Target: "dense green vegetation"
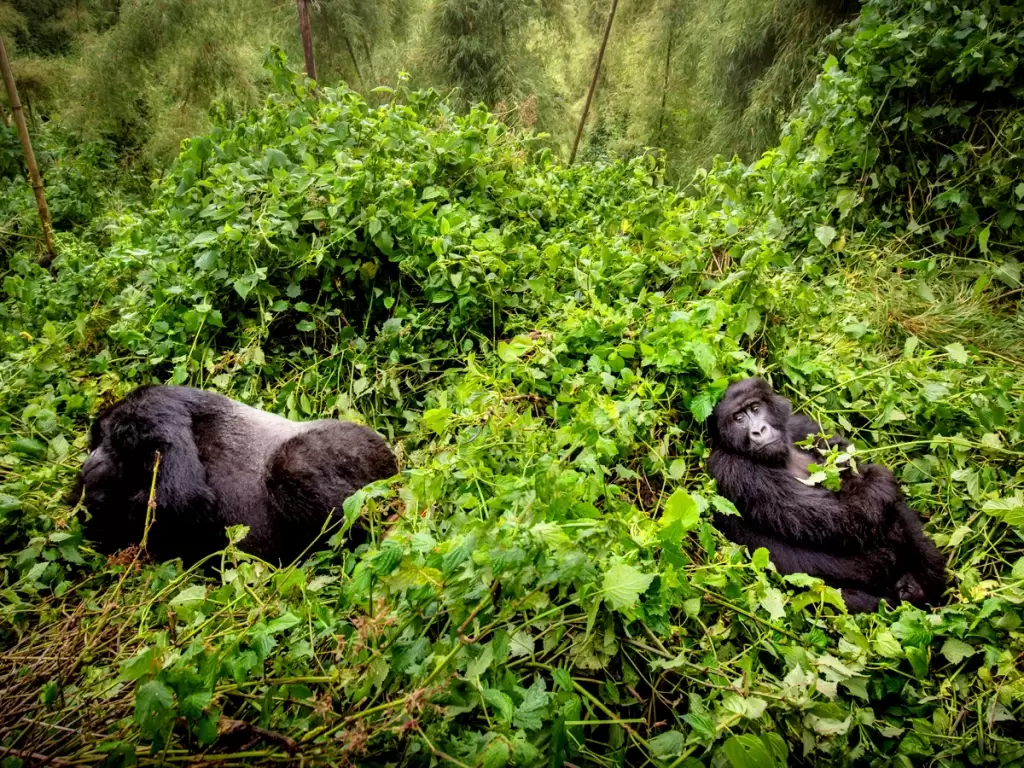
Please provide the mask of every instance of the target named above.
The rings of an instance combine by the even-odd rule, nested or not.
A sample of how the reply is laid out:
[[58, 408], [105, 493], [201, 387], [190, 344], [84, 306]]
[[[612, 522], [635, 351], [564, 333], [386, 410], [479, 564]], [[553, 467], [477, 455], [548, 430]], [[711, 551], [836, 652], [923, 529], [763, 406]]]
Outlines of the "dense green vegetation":
[[[273, 48], [260, 75], [267, 98], [221, 105], [149, 188], [129, 160], [163, 114], [154, 100], [125, 144], [73, 134], [58, 122], [37, 133], [61, 250], [52, 275], [35, 266], [34, 210], [13, 134], [0, 129], [0, 573], [0, 758], [5, 766], [161, 763], [423, 765], [506, 766], [1024, 765], [1024, 471], [1024, 322], [1020, 262], [1024, 231], [1024, 11], [1018, 2], [867, 0], [855, 22], [834, 32], [778, 143], [749, 165], [719, 160], [682, 191], [664, 153], [604, 145], [605, 159], [565, 168], [555, 144], [410, 82], [364, 94], [343, 86], [312, 90]], [[332, 415], [372, 423], [400, 452], [401, 476], [353, 497], [329, 547], [288, 568], [274, 569], [227, 545], [210, 574], [128, 552], [107, 561], [91, 551], [64, 496], [84, 451], [87, 422], [99, 406], [152, 381], [198, 385], [298, 419]], [[732, 379], [764, 373], [798, 408], [853, 437], [861, 452], [894, 468], [955, 576], [947, 605], [929, 613], [909, 606], [851, 618], [836, 591], [806, 576], [778, 577], [765, 555], [728, 544], [709, 522], [713, 511], [731, 511], [705, 471], [707, 415]], [[588, 24], [542, 2], [518, 35]], [[371, 531], [369, 543], [350, 551], [344, 538], [358, 515]], [[710, 150], [678, 135], [693, 159]], [[689, 83], [709, 99], [714, 78]], [[94, 34], [119, 28], [143, 3]], [[781, 82], [763, 94], [789, 99]]]
[[[15, 70], [32, 113], [94, 138], [104, 136], [118, 143], [129, 161], [161, 163], [177, 154], [178, 140], [208, 130], [211, 112], [234, 114], [259, 102], [270, 84], [260, 62], [270, 43], [282, 44], [291, 61], [303, 61], [293, 1], [275, 0], [0, 0], [0, 31], [16, 49]], [[583, 149], [588, 157], [635, 155], [652, 145], [666, 150], [668, 177], [687, 180], [718, 153], [750, 160], [777, 140], [781, 125], [820, 68], [816, 43], [858, 11], [854, 0], [621, 0]], [[375, 86], [396, 86], [398, 72], [408, 72], [412, 88], [436, 87], [458, 107], [483, 101], [507, 124], [547, 132], [549, 145], [564, 154], [573, 136], [610, 3], [605, 0], [310, 0], [309, 6], [318, 77], [330, 85], [342, 79], [376, 105]]]

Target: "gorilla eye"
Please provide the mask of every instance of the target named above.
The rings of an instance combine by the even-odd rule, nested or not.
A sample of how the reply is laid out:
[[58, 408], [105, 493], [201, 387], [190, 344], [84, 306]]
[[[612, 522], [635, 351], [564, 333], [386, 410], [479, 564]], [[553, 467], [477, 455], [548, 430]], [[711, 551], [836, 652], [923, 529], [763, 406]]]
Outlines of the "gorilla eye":
[[751, 411], [754, 413], [758, 413], [760, 409], [760, 405], [759, 404], [755, 404], [751, 406]]
[[742, 412], [738, 413], [734, 416], [734, 420], [737, 422], [742, 422], [744, 419], [744, 415]]

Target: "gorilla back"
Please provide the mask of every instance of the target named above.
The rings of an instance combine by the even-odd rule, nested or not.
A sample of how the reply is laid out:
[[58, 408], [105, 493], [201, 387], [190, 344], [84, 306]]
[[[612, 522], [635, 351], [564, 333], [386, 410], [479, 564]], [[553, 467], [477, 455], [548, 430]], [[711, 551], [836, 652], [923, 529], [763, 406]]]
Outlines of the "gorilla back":
[[332, 512], [340, 509], [344, 500], [365, 485], [397, 474], [396, 459], [379, 434], [363, 426], [335, 420], [297, 422], [244, 405], [218, 394], [185, 387], [156, 386], [139, 388], [100, 414], [90, 429], [89, 453], [71, 496], [77, 501], [84, 487], [84, 504], [91, 517], [84, 531], [102, 553], [111, 553], [142, 540], [156, 451], [161, 453], [155, 492], [156, 509], [147, 547], [156, 559], [179, 557], [189, 564], [225, 546], [224, 527], [243, 524], [251, 529], [239, 547], [263, 559], [288, 562], [298, 556], [315, 538]]

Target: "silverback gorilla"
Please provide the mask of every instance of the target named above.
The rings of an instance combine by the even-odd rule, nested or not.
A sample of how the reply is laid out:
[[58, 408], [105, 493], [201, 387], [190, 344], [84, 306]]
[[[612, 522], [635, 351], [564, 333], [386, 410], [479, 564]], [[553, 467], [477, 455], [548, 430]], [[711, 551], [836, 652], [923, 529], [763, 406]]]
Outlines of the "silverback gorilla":
[[142, 541], [156, 451], [160, 453], [155, 498], [157, 506], [147, 545], [150, 553], [158, 560], [180, 557], [189, 564], [225, 546], [225, 526], [248, 525], [251, 531], [240, 543], [241, 549], [269, 561], [292, 561], [314, 541], [333, 510], [340, 510], [344, 500], [366, 484], [397, 474], [396, 459], [381, 437], [367, 427], [335, 420], [297, 422], [244, 405], [218, 394], [185, 387], [155, 386], [138, 388], [121, 401], [101, 412], [90, 429], [88, 455], [71, 496], [77, 501], [85, 488], [84, 504], [91, 517], [83, 532], [106, 555]]
[[[893, 605], [901, 601], [932, 605], [940, 599], [946, 585], [943, 557], [923, 531], [919, 518], [907, 505], [894, 475], [882, 465], [858, 464], [857, 473], [844, 473], [839, 492], [799, 481], [809, 476], [808, 465], [821, 459], [819, 451], [799, 449], [793, 444], [820, 433], [820, 426], [804, 415], [793, 415], [789, 401], [775, 393], [762, 379], [747, 379], [733, 384], [715, 409], [710, 427], [713, 448], [708, 466], [721, 494], [736, 505], [741, 517], [718, 515], [715, 523], [730, 540], [753, 548], [766, 547], [776, 568], [783, 574], [802, 572], [817, 577], [840, 590], [850, 612], [874, 612], [882, 599]], [[836, 435], [826, 445], [845, 448], [851, 443]]]

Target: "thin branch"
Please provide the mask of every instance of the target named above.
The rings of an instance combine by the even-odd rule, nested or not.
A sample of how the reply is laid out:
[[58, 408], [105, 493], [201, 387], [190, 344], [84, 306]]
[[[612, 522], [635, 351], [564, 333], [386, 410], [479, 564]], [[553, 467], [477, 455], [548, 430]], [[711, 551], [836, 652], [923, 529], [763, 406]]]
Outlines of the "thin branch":
[[39, 265], [49, 269], [56, 254], [50, 214], [46, 200], [42, 181], [35, 158], [30, 139], [24, 113], [2, 36], [0, 34], [0, 67], [18, 134], [26, 161], [30, 181], [36, 200], [37, 208], [43, 231], [46, 252], [38, 261]]
[[578, 147], [596, 88], [610, 32], [617, 8], [618, 0], [612, 0], [612, 3], [605, 29], [587, 96], [573, 143], [569, 160], [570, 167], [574, 162]]

